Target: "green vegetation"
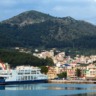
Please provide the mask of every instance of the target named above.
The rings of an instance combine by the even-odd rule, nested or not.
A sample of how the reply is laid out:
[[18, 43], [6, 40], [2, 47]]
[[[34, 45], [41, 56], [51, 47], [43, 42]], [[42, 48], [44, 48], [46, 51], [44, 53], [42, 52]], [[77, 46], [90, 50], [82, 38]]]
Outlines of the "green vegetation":
[[40, 59], [30, 54], [22, 53], [14, 51], [4, 50], [0, 50], [0, 59], [1, 61], [9, 63], [11, 67], [17, 67], [15, 66], [25, 65], [38, 66], [47, 66], [51, 64], [52, 66], [53, 62], [50, 58], [42, 59]]
[[[72, 19], [74, 18], [68, 17], [62, 18], [58, 18], [50, 16], [50, 15], [35, 11], [29, 11], [21, 14], [10, 19], [0, 23], [0, 48], [13, 47], [19, 46], [20, 47], [26, 47], [39, 48], [37, 47], [46, 48], [57, 48], [61, 49], [63, 48], [70, 49], [74, 50], [72, 52], [76, 49], [78, 50], [74, 52], [80, 53], [77, 51], [80, 50], [80, 52], [84, 52], [89, 54], [91, 53], [96, 54], [96, 51], [93, 50], [96, 49], [96, 26], [93, 25], [89, 23], [83, 21]], [[86, 51], [87, 48], [87, 53]], [[25, 22], [27, 23], [24, 23]]]
[[81, 75], [81, 70], [80, 69], [76, 69], [76, 73], [75, 73], [77, 77], [80, 77]]
[[48, 70], [48, 67], [44, 66], [39, 67], [41, 68], [41, 73], [47, 74]]
[[39, 12], [37, 11], [33, 10], [31, 11], [27, 11], [20, 14], [19, 15], [9, 19], [2, 22], [2, 23], [6, 24], [4, 23], [8, 24], [17, 25], [23, 26], [27, 24], [30, 24], [43, 22], [50, 19], [51, 19], [55, 18], [51, 16], [50, 15]]
[[46, 65], [51, 66], [55, 65], [54, 64], [53, 60], [51, 59], [53, 58], [48, 58], [48, 57], [45, 59]]
[[58, 77], [61, 78], [65, 78], [66, 80], [67, 76], [67, 72], [63, 72], [63, 73], [58, 74]]

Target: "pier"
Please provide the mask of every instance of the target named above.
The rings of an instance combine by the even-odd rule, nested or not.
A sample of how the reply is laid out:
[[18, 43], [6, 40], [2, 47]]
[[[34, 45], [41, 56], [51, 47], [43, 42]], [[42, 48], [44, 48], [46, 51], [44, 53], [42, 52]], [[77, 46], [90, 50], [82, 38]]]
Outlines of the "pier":
[[96, 84], [96, 81], [86, 80], [48, 80], [48, 83], [72, 83], [85, 84]]

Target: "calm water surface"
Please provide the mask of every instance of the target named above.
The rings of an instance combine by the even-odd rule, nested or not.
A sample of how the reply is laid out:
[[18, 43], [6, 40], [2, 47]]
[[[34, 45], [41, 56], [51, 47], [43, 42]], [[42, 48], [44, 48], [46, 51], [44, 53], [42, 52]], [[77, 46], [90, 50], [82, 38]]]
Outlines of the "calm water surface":
[[16, 85], [12, 85], [0, 86], [0, 96], [96, 96], [96, 85], [94, 84], [55, 84], [49, 83], [45, 83], [43, 84], [28, 84]]

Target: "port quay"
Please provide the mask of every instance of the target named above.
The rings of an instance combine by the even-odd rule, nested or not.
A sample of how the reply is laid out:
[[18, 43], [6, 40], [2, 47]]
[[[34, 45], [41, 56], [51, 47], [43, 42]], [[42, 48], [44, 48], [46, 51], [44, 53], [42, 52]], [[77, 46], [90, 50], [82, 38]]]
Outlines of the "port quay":
[[88, 80], [48, 80], [48, 83], [72, 83], [85, 84], [96, 84], [96, 81]]

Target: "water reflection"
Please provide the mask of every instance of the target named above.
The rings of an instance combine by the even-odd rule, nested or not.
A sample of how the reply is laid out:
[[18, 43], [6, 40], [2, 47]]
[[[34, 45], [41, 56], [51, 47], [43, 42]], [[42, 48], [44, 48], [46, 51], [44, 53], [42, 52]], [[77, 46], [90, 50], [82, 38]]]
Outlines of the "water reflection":
[[46, 89], [53, 90], [85, 90], [86, 88], [74, 87], [56, 87], [52, 86], [54, 87], [49, 87]]
[[67, 95], [61, 95], [64, 96], [96, 96], [96, 93], [86, 93], [84, 94], [79, 94]]
[[0, 88], [0, 90], [5, 90], [5, 86], [3, 85], [1, 85]]
[[41, 90], [46, 89], [44, 87], [37, 84], [38, 85], [34, 84], [22, 84], [18, 85], [7, 85], [3, 86], [5, 85], [0, 86], [0, 90]]
[[[1, 91], [0, 92], [1, 95], [2, 93], [2, 96], [27, 96], [27, 95], [29, 96], [96, 96], [96, 93], [94, 93], [96, 90], [96, 85], [94, 84], [55, 84], [45, 83], [47, 84], [43, 83], [45, 84], [28, 84], [16, 85], [12, 85], [0, 86], [0, 90], [3, 90]], [[26, 95], [24, 94], [28, 94]], [[9, 95], [6, 95], [7, 94]]]
[[[86, 90], [88, 89], [77, 86], [69, 86], [71, 87], [67, 86], [62, 86], [61, 84], [61, 87], [59, 83], [59, 86], [57, 83], [56, 85], [52, 84], [21, 84], [23, 85], [19, 84], [21, 85], [9, 85], [3, 86], [5, 85], [0, 86], [0, 90]], [[94, 88], [95, 88], [95, 87], [94, 86]]]

